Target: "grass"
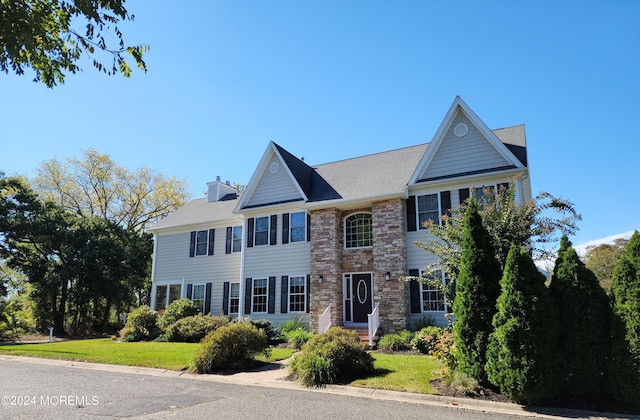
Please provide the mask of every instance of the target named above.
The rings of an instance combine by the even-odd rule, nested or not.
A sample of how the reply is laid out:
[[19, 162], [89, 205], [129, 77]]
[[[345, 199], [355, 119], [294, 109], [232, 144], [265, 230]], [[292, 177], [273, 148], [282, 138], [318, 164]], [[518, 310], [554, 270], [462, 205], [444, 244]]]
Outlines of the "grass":
[[[159, 368], [171, 370], [182, 370], [188, 368], [192, 363], [193, 357], [200, 344], [186, 343], [160, 342], [123, 342], [107, 339], [88, 339], [32, 344], [6, 344], [0, 345], [0, 354], [5, 354], [19, 356], [27, 356], [98, 363]], [[285, 359], [291, 356], [296, 350], [290, 349], [273, 348], [269, 357], [258, 355], [256, 359], [263, 362], [272, 362]]]
[[428, 394], [440, 394], [437, 390], [430, 385], [430, 381], [433, 377], [436, 370], [442, 369], [442, 364], [431, 357], [423, 355], [410, 355], [394, 354], [372, 353], [374, 360], [374, 365], [375, 371], [372, 376], [354, 381], [350, 385], [360, 387]]

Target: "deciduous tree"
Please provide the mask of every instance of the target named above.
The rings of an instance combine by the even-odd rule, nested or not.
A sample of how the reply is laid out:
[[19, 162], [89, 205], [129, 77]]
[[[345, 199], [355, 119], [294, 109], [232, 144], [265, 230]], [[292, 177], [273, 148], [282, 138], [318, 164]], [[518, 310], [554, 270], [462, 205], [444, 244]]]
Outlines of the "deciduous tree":
[[134, 16], [125, 9], [125, 0], [18, 0], [0, 0], [0, 70], [21, 75], [29, 68], [35, 71], [34, 81], [40, 81], [50, 88], [58, 84], [63, 84], [67, 73], [73, 74], [81, 70], [78, 63], [82, 56], [90, 56], [95, 68], [107, 74], [121, 73], [126, 77], [130, 77], [132, 70], [125, 56], [130, 56], [138, 68], [146, 72], [147, 68], [142, 56], [150, 49], [147, 45], [125, 46], [123, 35], [118, 26], [123, 21], [134, 21]]
[[618, 260], [622, 254], [628, 241], [627, 239], [620, 238], [615, 240], [613, 244], [603, 244], [593, 247], [588, 248], [584, 258], [585, 266], [595, 274], [600, 284], [607, 294], [611, 294], [611, 290], [613, 278], [613, 273]]

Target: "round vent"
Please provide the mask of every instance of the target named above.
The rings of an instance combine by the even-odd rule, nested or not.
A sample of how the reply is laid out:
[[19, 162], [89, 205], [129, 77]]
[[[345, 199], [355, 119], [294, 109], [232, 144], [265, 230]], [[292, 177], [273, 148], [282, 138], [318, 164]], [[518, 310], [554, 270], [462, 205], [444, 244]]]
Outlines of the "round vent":
[[455, 126], [453, 131], [454, 131], [455, 136], [456, 136], [460, 138], [465, 136], [468, 132], [468, 128], [467, 124], [463, 123], [460, 123]]
[[279, 171], [279, 167], [280, 167], [278, 163], [277, 162], [273, 162], [270, 166], [270, 172], [273, 174], [277, 173]]

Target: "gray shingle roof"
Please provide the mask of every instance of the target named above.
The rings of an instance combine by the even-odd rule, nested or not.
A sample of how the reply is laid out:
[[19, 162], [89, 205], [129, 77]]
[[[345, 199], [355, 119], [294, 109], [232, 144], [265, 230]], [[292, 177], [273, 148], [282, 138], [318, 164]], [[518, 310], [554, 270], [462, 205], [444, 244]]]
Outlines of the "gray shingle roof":
[[238, 216], [233, 213], [237, 203], [237, 199], [213, 202], [208, 202], [207, 198], [203, 198], [193, 200], [161, 220], [152, 227], [151, 230], [165, 229], [175, 227], [210, 223], [214, 221], [238, 220]]

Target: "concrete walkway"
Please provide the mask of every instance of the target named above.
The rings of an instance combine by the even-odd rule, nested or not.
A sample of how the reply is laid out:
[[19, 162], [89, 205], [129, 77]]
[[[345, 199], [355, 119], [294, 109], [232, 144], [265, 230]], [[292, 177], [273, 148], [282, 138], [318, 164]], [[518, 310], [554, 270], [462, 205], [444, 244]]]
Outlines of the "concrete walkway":
[[51, 365], [79, 369], [99, 370], [111, 372], [154, 376], [173, 377], [178, 380], [185, 379], [203, 381], [211, 381], [241, 385], [302, 390], [303, 391], [328, 393], [355, 397], [397, 401], [416, 404], [452, 407], [453, 408], [516, 415], [527, 417], [559, 419], [560, 418], [583, 419], [640, 419], [640, 416], [633, 416], [610, 413], [603, 413], [566, 409], [535, 407], [526, 407], [516, 404], [461, 398], [383, 390], [340, 385], [329, 385], [318, 388], [307, 388], [296, 382], [286, 379], [289, 375], [286, 367], [288, 360], [272, 363], [262, 368], [252, 371], [223, 375], [214, 374], [204, 375], [162, 369], [70, 361], [17, 356], [0, 355], [0, 360], [39, 365]]

